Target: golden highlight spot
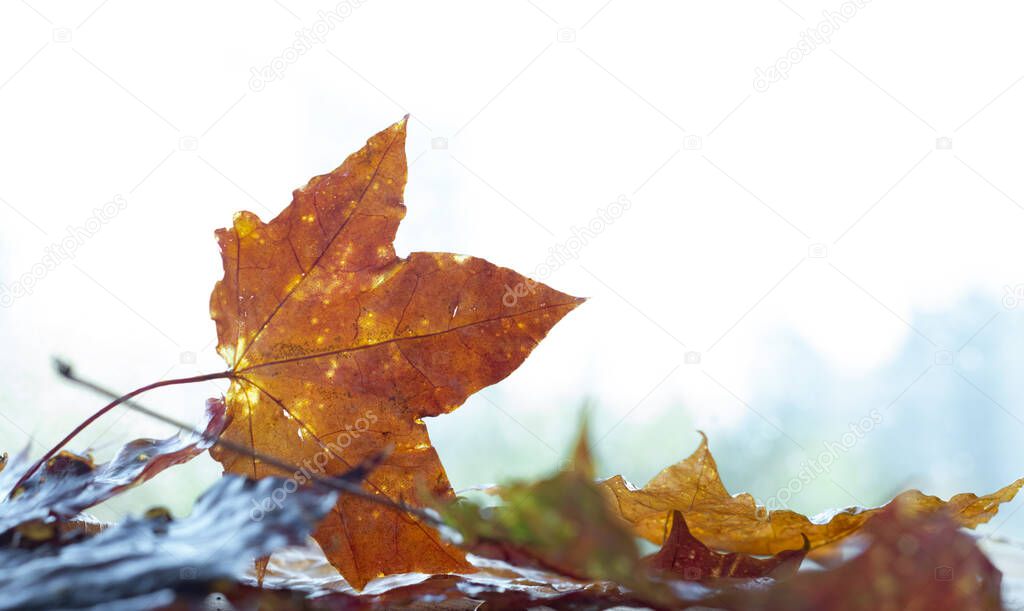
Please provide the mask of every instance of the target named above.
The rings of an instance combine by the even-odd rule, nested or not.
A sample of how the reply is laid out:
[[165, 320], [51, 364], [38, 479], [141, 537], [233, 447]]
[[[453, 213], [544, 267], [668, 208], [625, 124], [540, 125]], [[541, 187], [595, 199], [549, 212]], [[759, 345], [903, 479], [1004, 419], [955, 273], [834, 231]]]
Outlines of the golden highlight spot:
[[245, 396], [248, 404], [252, 406], [256, 406], [260, 402], [261, 398], [261, 392], [254, 386], [250, 385], [245, 388]]
[[243, 238], [247, 236], [253, 231], [259, 227], [260, 223], [259, 219], [250, 213], [246, 212], [239, 212], [234, 215], [233, 220], [234, 227], [238, 235]]
[[[235, 363], [236, 354], [240, 354], [236, 350], [236, 346], [227, 345], [219, 346], [218, 351], [227, 363]], [[241, 339], [239, 339], [238, 345], [241, 345]]]
[[344, 266], [354, 251], [354, 248], [352, 244], [347, 244], [341, 253], [338, 259], [339, 265]]

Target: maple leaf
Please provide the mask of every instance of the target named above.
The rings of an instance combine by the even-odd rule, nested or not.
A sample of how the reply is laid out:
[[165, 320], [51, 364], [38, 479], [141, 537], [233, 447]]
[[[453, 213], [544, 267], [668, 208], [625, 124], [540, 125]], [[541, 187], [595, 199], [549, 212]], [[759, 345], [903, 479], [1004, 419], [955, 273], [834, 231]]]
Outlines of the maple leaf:
[[535, 482], [513, 482], [493, 490], [504, 502], [500, 507], [485, 509], [466, 499], [436, 507], [447, 524], [461, 534], [463, 546], [477, 555], [505, 561], [518, 566], [533, 567], [556, 572], [578, 579], [603, 579], [621, 583], [639, 591], [652, 590], [654, 596], [661, 595], [642, 574], [640, 554], [634, 537], [625, 523], [607, 507], [600, 489], [595, 485], [593, 466], [584, 426], [576, 446], [570, 468]]
[[[857, 531], [885, 507], [865, 509], [854, 507], [828, 512], [812, 519], [791, 510], [770, 511], [758, 505], [750, 494], [731, 495], [722, 482], [705, 436], [701, 434], [703, 440], [691, 456], [661, 471], [641, 489], [636, 489], [619, 475], [601, 483], [610, 506], [632, 525], [639, 535], [657, 544], [663, 543], [672, 511], [681, 511], [691, 532], [702, 542], [716, 549], [760, 555], [768, 555], [799, 548], [806, 537], [812, 549], [837, 541]], [[886, 506], [898, 503], [908, 511], [923, 513], [945, 511], [962, 526], [973, 528], [991, 519], [998, 511], [1000, 505], [1013, 499], [1024, 483], [1022, 478], [991, 494], [980, 497], [972, 493], [957, 494], [947, 501], [913, 490], [901, 493]]]
[[[579, 583], [606, 584], [601, 595], [576, 600], [582, 608], [598, 607], [598, 600], [614, 604], [623, 594], [608, 584], [622, 585], [631, 597], [655, 608], [680, 608], [701, 602], [713, 589], [739, 587], [758, 577], [762, 586], [796, 573], [809, 547], [805, 540], [801, 549], [785, 551], [770, 558], [757, 558], [742, 554], [718, 554], [691, 535], [680, 513], [675, 511], [672, 529], [660, 551], [643, 559], [628, 524], [607, 504], [599, 484], [594, 482], [594, 470], [584, 425], [569, 468], [537, 482], [516, 482], [491, 489], [504, 501], [500, 506], [484, 508], [466, 499], [437, 505], [440, 516], [460, 537], [460, 544], [472, 553], [475, 562], [484, 557], [521, 568], [544, 571], [570, 577]], [[450, 590], [481, 591], [454, 579]], [[525, 591], [520, 594], [543, 600], [543, 591]], [[444, 582], [436, 582], [442, 591]]]
[[[450, 485], [421, 418], [454, 411], [473, 392], [501, 380], [515, 370], [554, 324], [583, 301], [480, 259], [445, 253], [413, 253], [406, 258], [396, 257], [392, 241], [405, 212], [402, 195], [407, 173], [405, 150], [406, 120], [378, 133], [331, 174], [318, 176], [293, 194], [293, 202], [268, 224], [247, 211], [235, 215], [233, 227], [217, 231], [225, 272], [211, 296], [211, 313], [217, 327], [219, 352], [229, 364], [231, 384], [225, 398], [232, 421], [223, 438], [321, 473], [338, 474], [390, 444], [394, 451], [367, 480], [367, 489], [407, 503], [416, 501], [417, 481], [436, 496], [451, 495]], [[313, 535], [334, 565], [357, 589], [379, 575], [412, 571], [435, 573], [468, 569], [462, 553], [410, 516], [346, 494]], [[230, 472], [258, 477], [280, 472], [258, 461], [214, 448], [213, 456]]]
[[123, 446], [111, 461], [97, 466], [90, 458], [65, 451], [53, 457], [19, 486], [12, 490], [29, 465], [22, 460], [17, 460], [0, 471], [0, 492], [6, 500], [0, 503], [0, 536], [20, 524], [32, 521], [46, 521], [51, 518], [70, 519], [86, 509], [110, 498], [129, 488], [143, 483], [168, 467], [188, 461], [210, 448], [227, 425], [225, 406], [218, 400], [210, 400], [207, 405], [206, 419], [202, 435], [180, 434], [163, 440], [137, 439]]
[[681, 512], [673, 511], [671, 522], [671, 529], [661, 549], [656, 553], [644, 558], [644, 563], [650, 568], [669, 573], [689, 581], [706, 581], [723, 578], [747, 579], [770, 576], [776, 579], [786, 578], [796, 573], [809, 548], [806, 538], [803, 549], [783, 551], [770, 558], [759, 558], [743, 554], [733, 553], [722, 554], [714, 552], [692, 535]]
[[982, 552], [973, 538], [960, 530], [960, 524], [944, 511], [922, 514], [911, 498], [895, 500], [874, 518], [861, 532], [871, 541], [863, 552], [834, 570], [803, 572], [770, 588], [727, 591], [706, 602], [713, 608], [814, 610], [937, 609], [1002, 610], [1000, 586], [1002, 575]]

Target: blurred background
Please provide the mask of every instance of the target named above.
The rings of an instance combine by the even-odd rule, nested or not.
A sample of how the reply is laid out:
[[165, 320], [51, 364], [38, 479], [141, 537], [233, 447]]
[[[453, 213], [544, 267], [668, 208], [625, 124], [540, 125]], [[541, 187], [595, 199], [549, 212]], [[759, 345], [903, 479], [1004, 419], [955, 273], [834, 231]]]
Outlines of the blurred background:
[[[56, 379], [48, 361], [56, 354], [72, 360], [81, 374], [124, 392], [156, 380], [221, 370], [207, 298], [222, 268], [212, 233], [244, 208], [270, 220], [310, 176], [332, 170], [372, 134], [410, 112], [408, 216], [398, 232], [397, 251], [448, 251], [484, 257], [591, 300], [562, 321], [516, 373], [427, 425], [456, 489], [540, 474], [559, 466], [587, 405], [602, 476], [621, 473], [638, 485], [693, 450], [704, 430], [731, 492], [750, 491], [761, 503], [813, 513], [839, 506], [879, 504], [908, 486], [945, 497], [961, 491], [990, 492], [1023, 475], [1024, 388], [1018, 375], [1024, 326], [1023, 40], [1018, 33], [1024, 9], [1014, 2], [862, 2], [796, 0], [732, 3], [591, 1], [419, 2], [393, 0], [169, 2], [25, 0], [0, 4], [0, 447], [41, 453], [105, 401]], [[220, 471], [205, 455], [96, 510], [108, 521], [158, 503], [182, 514]], [[107, 459], [127, 439], [173, 432], [142, 416], [115, 410], [71, 444]], [[150, 392], [143, 404], [193, 423], [223, 386], [212, 383]], [[1007, 507], [987, 530], [1002, 536], [1024, 536], [1020, 500]]]

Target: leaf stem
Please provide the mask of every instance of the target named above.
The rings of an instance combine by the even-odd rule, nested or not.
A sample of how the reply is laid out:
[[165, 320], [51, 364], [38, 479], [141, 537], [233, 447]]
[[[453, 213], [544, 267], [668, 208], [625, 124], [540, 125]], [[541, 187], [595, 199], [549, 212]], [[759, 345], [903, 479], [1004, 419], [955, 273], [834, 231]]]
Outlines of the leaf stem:
[[[423, 510], [389, 498], [384, 495], [372, 494], [358, 485], [387, 454], [376, 455], [356, 466], [350, 471], [337, 477], [321, 477], [278, 458], [219, 437], [212, 444], [233, 452], [254, 458], [287, 473], [302, 473], [311, 481], [328, 489], [353, 495], [411, 515], [431, 525], [441, 526], [442, 522], [435, 516]], [[114, 398], [126, 407], [177, 428], [198, 437], [204, 437], [203, 432], [166, 415], [145, 407], [131, 400], [138, 392], [118, 397], [115, 393], [93, 382], [78, 377], [69, 364], [56, 360], [56, 365], [60, 375], [70, 381], [90, 389], [102, 395]], [[219, 377], [233, 377], [234, 371], [223, 372]], [[62, 444], [67, 442], [70, 436]]]
[[[21, 486], [44, 464], [55, 455], [69, 442], [92, 423], [115, 407], [139, 395], [154, 389], [168, 386], [195, 383], [212, 380], [229, 378], [234, 374], [230, 371], [225, 371], [184, 378], [169, 379], [157, 382], [141, 387], [126, 394], [119, 396], [79, 424], [65, 437], [47, 452], [24, 473], [10, 491], [11, 495]], [[59, 360], [55, 362], [60, 375], [72, 379], [73, 374], [69, 365]], [[110, 396], [114, 396], [111, 392]]]

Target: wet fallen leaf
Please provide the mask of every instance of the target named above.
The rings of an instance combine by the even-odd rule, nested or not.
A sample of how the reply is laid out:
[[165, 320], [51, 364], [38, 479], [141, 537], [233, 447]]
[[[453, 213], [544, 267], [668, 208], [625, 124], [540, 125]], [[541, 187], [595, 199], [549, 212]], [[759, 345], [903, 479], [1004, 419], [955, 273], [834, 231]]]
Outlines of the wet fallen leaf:
[[[416, 485], [426, 485], [435, 496], [451, 495], [449, 482], [421, 419], [453, 411], [473, 392], [501, 380], [517, 368], [553, 325], [582, 301], [477, 258], [443, 253], [413, 253], [404, 259], [395, 256], [393, 236], [405, 213], [402, 196], [407, 176], [404, 120], [376, 135], [332, 173], [316, 177], [294, 193], [291, 205], [267, 224], [248, 211], [237, 214], [232, 228], [217, 231], [225, 272], [212, 293], [211, 310], [219, 337], [218, 351], [230, 365], [231, 385], [225, 398], [232, 421], [224, 438], [320, 473], [339, 474], [390, 443], [394, 452], [367, 481], [367, 488], [396, 500], [414, 503]], [[445, 572], [468, 568], [459, 550], [440, 541], [435, 532], [404, 514], [346, 495], [314, 535], [338, 570], [357, 587], [380, 575], [406, 571]], [[229, 472], [261, 477], [278, 471], [255, 460], [214, 450], [214, 455]]]
[[747, 579], [770, 576], [776, 579], [788, 578], [796, 573], [809, 548], [809, 542], [801, 549], [784, 551], [767, 558], [759, 558], [745, 554], [731, 553], [716, 553], [695, 538], [688, 529], [683, 514], [675, 510], [672, 515], [670, 532], [661, 549], [656, 553], [643, 559], [645, 565], [652, 569], [670, 574], [688, 581], [710, 581], [723, 578]]
[[315, 609], [443, 609], [447, 611], [485, 609], [489, 611], [519, 611], [523, 609], [545, 609], [591, 611], [603, 609], [649, 609], [647, 602], [610, 583], [588, 583], [560, 584], [559, 588], [547, 583], [521, 578], [491, 578], [485, 575], [434, 575], [418, 583], [398, 587], [381, 593], [356, 597], [348, 595], [328, 594], [310, 600]]
[[[669, 531], [668, 524], [673, 511], [681, 511], [692, 534], [711, 548], [749, 554], [768, 555], [800, 548], [805, 536], [813, 549], [837, 541], [857, 531], [884, 508], [849, 508], [832, 511], [810, 518], [790, 510], [769, 511], [758, 505], [750, 494], [731, 495], [721, 481], [717, 467], [708, 447], [707, 440], [702, 433], [702, 442], [691, 456], [663, 470], [641, 489], [636, 489], [619, 475], [604, 481], [602, 487], [611, 507], [633, 526], [639, 535], [660, 545]], [[947, 511], [960, 525], [971, 528], [988, 521], [997, 513], [1000, 505], [1013, 499], [1024, 483], [1024, 477], [991, 494], [980, 497], [971, 493], [957, 494], [947, 501], [913, 490], [900, 494], [889, 505], [897, 501], [908, 511], [927, 513], [939, 510]]]
[[442, 517], [461, 537], [461, 545], [476, 555], [503, 561], [513, 565], [559, 573], [575, 579], [605, 581], [622, 585], [634, 592], [634, 596], [659, 606], [679, 602], [677, 596], [662, 582], [652, 579], [642, 561], [635, 538], [626, 524], [607, 505], [600, 489], [594, 481], [594, 469], [584, 425], [574, 452], [571, 467], [537, 482], [513, 483], [496, 488], [495, 492], [504, 502], [501, 506], [485, 508], [465, 499], [437, 507]]
[[576, 578], [605, 579], [627, 584], [632, 580], [640, 564], [640, 554], [633, 536], [626, 524], [607, 507], [600, 490], [594, 483], [593, 467], [584, 430], [577, 444], [571, 467], [539, 481], [510, 483], [495, 490], [504, 503], [496, 507], [483, 507], [466, 499], [437, 506], [443, 519], [463, 537], [462, 545], [476, 554], [509, 562], [522, 566], [534, 566]]
[[[529, 608], [587, 610], [610, 608], [650, 608], [650, 603], [613, 582], [578, 580], [557, 573], [518, 566], [470, 554], [467, 558], [476, 570], [471, 574], [439, 575], [408, 574], [387, 576], [373, 581], [359, 594], [337, 578], [337, 573], [315, 545], [289, 548], [273, 555], [269, 571], [268, 587], [307, 592], [312, 609], [524, 609]], [[696, 584], [681, 584], [677, 600], [673, 601], [673, 609], [695, 604], [718, 592]]]
[[84, 510], [106, 500], [128, 488], [138, 485], [171, 466], [188, 461], [210, 448], [227, 425], [225, 405], [217, 399], [207, 403], [206, 420], [203, 426], [203, 435], [180, 434], [163, 440], [137, 439], [123, 446], [111, 461], [100, 465], [94, 465], [91, 458], [64, 451], [56, 455], [30, 477], [16, 491], [11, 489], [31, 464], [22, 457], [13, 461], [0, 472], [0, 494], [5, 500], [0, 503], [0, 536], [22, 523], [36, 521], [45, 522], [51, 518], [72, 519]]
[[803, 572], [771, 588], [748, 591], [729, 591], [709, 601], [707, 606], [754, 610], [783, 609], [795, 610], [868, 611], [893, 609], [920, 611], [947, 609], [998, 610], [1002, 608], [1000, 591], [1001, 575], [978, 547], [974, 539], [960, 530], [960, 525], [943, 510], [924, 515], [911, 498], [895, 500], [875, 516], [861, 532], [871, 541], [862, 553], [834, 570]]
[[221, 479], [198, 500], [189, 518], [178, 520], [156, 517], [129, 520], [108, 527], [93, 536], [73, 544], [40, 547], [31, 551], [14, 548], [0, 548], [0, 609], [66, 609], [93, 608], [144, 609], [170, 605], [182, 594], [203, 597], [222, 580], [235, 581], [243, 572], [249, 557], [264, 555], [282, 547], [303, 541], [317, 521], [334, 506], [337, 494], [309, 488], [292, 491], [287, 502], [255, 519], [253, 509], [285, 486], [286, 480], [277, 477], [254, 481], [232, 476]]

